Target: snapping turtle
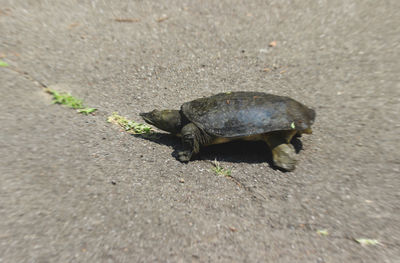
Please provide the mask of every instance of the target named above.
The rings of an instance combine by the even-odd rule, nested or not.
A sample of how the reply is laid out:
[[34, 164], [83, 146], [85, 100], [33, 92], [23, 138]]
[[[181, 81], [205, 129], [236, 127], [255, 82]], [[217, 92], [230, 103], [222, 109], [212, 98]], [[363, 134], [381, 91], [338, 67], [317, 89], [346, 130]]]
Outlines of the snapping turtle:
[[238, 139], [247, 140], [256, 140], [265, 141], [272, 151], [274, 165], [288, 171], [294, 170], [297, 162], [295, 149], [290, 142], [294, 135], [309, 134], [316, 115], [314, 110], [288, 97], [256, 92], [226, 92], [184, 103], [179, 110], [156, 110], [146, 113], [139, 114], [148, 123], [182, 138], [184, 149], [178, 153], [178, 159], [182, 162], [189, 162], [193, 155], [199, 152], [201, 146], [223, 143]]

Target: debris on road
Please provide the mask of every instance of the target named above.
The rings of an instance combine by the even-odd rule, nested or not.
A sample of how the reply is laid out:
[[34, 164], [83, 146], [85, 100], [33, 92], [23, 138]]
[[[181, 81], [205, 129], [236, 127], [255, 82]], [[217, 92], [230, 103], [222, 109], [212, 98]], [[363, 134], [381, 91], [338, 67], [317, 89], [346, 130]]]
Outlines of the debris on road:
[[68, 27], [68, 29], [71, 29], [75, 27], [79, 26], [79, 23], [71, 23]]
[[140, 19], [132, 18], [115, 18], [114, 21], [124, 23], [133, 23], [140, 22]]
[[166, 15], [164, 14], [159, 18], [157, 19], [157, 23], [158, 21], [159, 23], [164, 21], [170, 18]]
[[237, 228], [230, 226], [229, 225], [229, 230], [232, 232], [237, 232]]
[[320, 229], [322, 230], [318, 230], [315, 232], [319, 235], [324, 236], [328, 236], [329, 234], [328, 230], [324, 229]]
[[380, 243], [379, 241], [375, 239], [370, 239], [361, 238], [357, 239], [354, 239], [356, 242], [364, 246], [373, 245], [379, 245]]
[[277, 44], [277, 42], [275, 41], [273, 41], [269, 43], [269, 47], [275, 47]]

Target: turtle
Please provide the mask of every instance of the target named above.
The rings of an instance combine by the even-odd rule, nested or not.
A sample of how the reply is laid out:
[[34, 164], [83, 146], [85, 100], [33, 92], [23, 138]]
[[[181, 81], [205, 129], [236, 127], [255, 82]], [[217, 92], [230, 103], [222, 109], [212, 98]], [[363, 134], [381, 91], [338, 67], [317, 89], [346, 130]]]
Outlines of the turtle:
[[221, 93], [208, 97], [199, 98], [182, 104], [180, 110], [154, 110], [150, 112], [140, 113], [145, 122], [167, 132], [182, 138], [183, 150], [178, 152], [178, 159], [182, 162], [189, 162], [200, 150], [204, 146], [229, 142], [235, 140], [265, 141], [272, 152], [273, 165], [286, 171], [293, 171], [297, 163], [296, 152], [294, 147], [290, 142], [295, 135], [312, 134], [311, 126], [314, 122], [316, 115], [314, 110], [289, 97], [259, 92], [240, 91]]

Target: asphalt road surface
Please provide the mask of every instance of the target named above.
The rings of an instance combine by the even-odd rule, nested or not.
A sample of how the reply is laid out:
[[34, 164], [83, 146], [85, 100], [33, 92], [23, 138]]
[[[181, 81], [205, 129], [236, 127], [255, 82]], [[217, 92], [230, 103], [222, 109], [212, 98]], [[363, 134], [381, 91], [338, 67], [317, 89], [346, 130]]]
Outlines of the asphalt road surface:
[[[86, 1], [68, 0], [56, 1], [0, 0], [0, 60], [9, 64], [0, 68], [1, 136], [0, 145], [0, 262], [400, 262], [400, 74], [400, 1], [211, 1], [108, 1], [98, 0]], [[179, 139], [163, 134], [151, 139], [132, 135], [106, 120], [114, 112], [141, 123], [138, 113], [156, 108], [178, 109], [183, 102], [220, 92], [241, 91], [259, 91], [290, 96], [315, 109], [317, 116], [312, 135], [305, 135], [295, 142], [301, 149], [297, 168], [294, 172], [284, 173], [271, 167], [271, 153], [263, 143], [235, 143], [210, 147], [191, 163], [182, 165], [174, 155], [181, 145]], [[64, 91], [84, 100], [86, 106], [98, 108], [97, 114], [85, 116], [72, 109], [51, 103], [51, 96], [44, 91], [45, 86]], [[215, 174], [212, 163], [216, 158], [225, 170], [231, 170], [231, 178]], [[362, 245], [361, 239], [368, 239], [372, 244]]]

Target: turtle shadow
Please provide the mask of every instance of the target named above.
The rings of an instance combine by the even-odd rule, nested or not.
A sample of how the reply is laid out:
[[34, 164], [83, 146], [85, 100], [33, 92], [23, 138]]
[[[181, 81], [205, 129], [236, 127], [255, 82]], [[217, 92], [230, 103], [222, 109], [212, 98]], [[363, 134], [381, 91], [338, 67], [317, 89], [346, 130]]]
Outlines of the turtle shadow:
[[199, 159], [212, 161], [215, 160], [226, 162], [237, 163], [262, 163], [267, 162], [272, 165], [272, 154], [266, 143], [261, 141], [235, 141], [228, 143], [208, 146], [203, 148], [200, 152], [194, 159]]
[[154, 132], [156, 133], [146, 134], [132, 134], [134, 137], [143, 139], [162, 145], [164, 145], [175, 148], [181, 144], [181, 142], [180, 138], [177, 137], [167, 133], [162, 133]]
[[[212, 161], [216, 159], [219, 161], [237, 163], [268, 163], [270, 167], [279, 170], [285, 171], [278, 167], [273, 164], [272, 154], [271, 150], [265, 142], [261, 141], [234, 141], [228, 143], [208, 146], [203, 148], [198, 155], [193, 159], [206, 160]], [[303, 149], [303, 146], [301, 140], [297, 138], [293, 138], [291, 143], [294, 147], [297, 154]]]
[[[264, 141], [242, 141], [238, 140], [222, 144], [208, 146], [202, 148], [199, 154], [193, 157], [193, 160], [207, 160], [212, 161], [216, 159], [219, 161], [237, 163], [263, 163], [267, 162], [269, 166], [278, 170], [282, 170], [278, 167], [274, 166], [272, 158], [272, 152]], [[132, 136], [154, 142], [158, 144], [165, 145], [173, 148], [174, 150], [171, 154], [178, 162], [178, 152], [183, 150], [181, 139], [170, 134], [164, 133], [153, 133], [151, 134], [133, 134]], [[294, 137], [291, 142], [298, 154], [304, 147], [299, 137]]]

